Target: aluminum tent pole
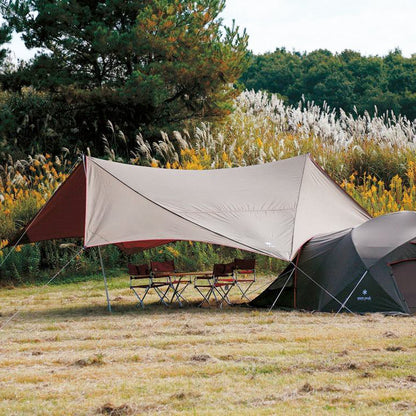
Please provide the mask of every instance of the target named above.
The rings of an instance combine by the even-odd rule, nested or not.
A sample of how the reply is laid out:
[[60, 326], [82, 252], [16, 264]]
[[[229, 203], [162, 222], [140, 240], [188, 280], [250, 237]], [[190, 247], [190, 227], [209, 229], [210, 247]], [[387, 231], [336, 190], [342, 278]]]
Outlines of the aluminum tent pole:
[[271, 312], [275, 305], [277, 301], [281, 295], [287, 284], [292, 276], [295, 269], [296, 268], [293, 268], [289, 275], [288, 279], [286, 281], [278, 294], [269, 310], [269, 312]]
[[342, 304], [342, 302], [333, 295], [326, 289], [315, 280], [309, 275], [299, 267], [292, 261], [289, 262], [298, 270], [302, 273], [309, 279], [314, 283], [326, 293], [333, 299], [342, 306], [348, 311], [353, 314], [356, 314], [349, 309], [349, 308]]
[[345, 300], [335, 315], [335, 316], [338, 315], [343, 308], [347, 308], [345, 306], [348, 301], [359, 285], [367, 274], [368, 272], [368, 270], [366, 270], [359, 280], [357, 284], [355, 286], [351, 292]]
[[103, 276], [105, 287], [106, 296], [107, 302], [107, 308], [110, 313], [112, 312], [111, 306], [108, 289], [107, 280], [104, 267], [103, 261], [101, 253], [100, 246], [98, 246], [98, 251], [100, 260], [101, 268]]

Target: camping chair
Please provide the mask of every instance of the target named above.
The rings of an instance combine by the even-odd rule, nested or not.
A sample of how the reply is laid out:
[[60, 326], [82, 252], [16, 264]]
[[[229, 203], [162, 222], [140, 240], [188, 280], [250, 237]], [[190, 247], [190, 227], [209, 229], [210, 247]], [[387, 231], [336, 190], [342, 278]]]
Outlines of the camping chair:
[[[251, 300], [247, 297], [247, 293], [252, 285], [254, 284], [256, 276], [255, 271], [255, 259], [234, 259], [234, 274], [235, 284], [238, 288], [242, 294], [241, 299], [245, 298], [249, 301]], [[242, 285], [247, 285], [244, 289]]]
[[151, 272], [154, 278], [159, 280], [164, 279], [170, 286], [173, 291], [170, 301], [171, 304], [176, 295], [176, 297], [180, 306], [182, 306], [181, 298], [184, 302], [188, 302], [183, 296], [183, 292], [191, 282], [191, 280], [189, 276], [177, 274], [175, 268], [174, 262], [172, 259], [171, 261], [159, 262], [151, 261]]
[[[232, 273], [226, 273], [227, 267], [229, 265], [221, 264], [214, 264], [212, 275], [208, 275], [196, 276], [194, 282], [194, 287], [201, 295], [203, 299], [199, 306], [201, 306], [205, 303], [209, 304], [211, 294], [221, 308], [224, 302], [230, 305], [232, 305], [228, 298], [229, 293], [234, 284], [234, 280], [232, 277]], [[207, 292], [204, 292], [205, 288]]]
[[[148, 265], [144, 264], [140, 265], [128, 264], [128, 269], [130, 276], [130, 287], [138, 299], [140, 304], [143, 309], [144, 307], [144, 300], [150, 289], [154, 289], [159, 298], [160, 302], [167, 306], [167, 304], [165, 301], [166, 295], [171, 286], [168, 282], [159, 281], [155, 281], [153, 276]], [[136, 289], [145, 289], [145, 293], [141, 296]], [[163, 291], [161, 288], [167, 287], [167, 289]], [[139, 284], [135, 283], [139, 280]], [[143, 282], [147, 280], [146, 284]]]
[[227, 300], [228, 298], [228, 294], [231, 289], [235, 284], [234, 269], [234, 262], [224, 264], [220, 265], [215, 269], [215, 265], [213, 273], [216, 279], [219, 284], [222, 284], [219, 287], [223, 294], [227, 291]]

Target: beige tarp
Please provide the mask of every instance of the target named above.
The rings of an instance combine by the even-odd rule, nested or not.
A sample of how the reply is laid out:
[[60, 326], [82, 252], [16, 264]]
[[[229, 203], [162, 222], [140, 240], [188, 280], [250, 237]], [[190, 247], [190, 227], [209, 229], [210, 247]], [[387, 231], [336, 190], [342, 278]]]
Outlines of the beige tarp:
[[356, 226], [368, 220], [369, 215], [326, 175], [309, 157], [305, 155], [276, 162], [247, 167], [199, 171], [159, 169], [123, 164], [86, 157], [86, 205], [84, 245], [89, 246], [148, 240], [193, 240], [229, 246], [287, 260], [292, 260], [297, 251], [307, 240], [318, 234], [328, 233]]

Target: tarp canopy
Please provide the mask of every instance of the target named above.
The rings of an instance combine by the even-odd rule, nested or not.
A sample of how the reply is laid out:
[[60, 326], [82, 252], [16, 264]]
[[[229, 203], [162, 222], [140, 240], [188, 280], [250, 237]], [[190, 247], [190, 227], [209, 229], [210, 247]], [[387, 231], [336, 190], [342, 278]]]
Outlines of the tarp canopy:
[[333, 232], [358, 225], [370, 218], [363, 208], [350, 198], [307, 154], [281, 161], [246, 167], [209, 170], [180, 170], [160, 169], [130, 165], [88, 157], [78, 166], [37, 215], [25, 228], [25, 235], [21, 243], [69, 237], [82, 237], [86, 247], [115, 244], [127, 250], [150, 248], [172, 241], [183, 240], [199, 241], [233, 247], [290, 261], [302, 245], [312, 237], [318, 234]]
[[333, 298], [335, 297], [353, 312], [386, 312], [411, 313], [416, 312], [416, 230], [416, 211], [399, 211], [372, 219], [354, 228], [315, 237], [306, 243], [299, 252], [294, 265], [290, 264], [287, 268], [269, 287], [250, 303], [252, 306], [269, 307], [273, 306], [323, 311], [338, 311], [341, 305]]

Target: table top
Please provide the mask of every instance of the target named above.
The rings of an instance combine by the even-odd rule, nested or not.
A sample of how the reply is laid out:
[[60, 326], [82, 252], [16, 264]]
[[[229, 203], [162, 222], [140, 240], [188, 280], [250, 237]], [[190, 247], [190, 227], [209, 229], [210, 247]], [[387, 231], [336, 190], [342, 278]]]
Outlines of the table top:
[[212, 275], [212, 271], [195, 271], [193, 272], [171, 272], [173, 273], [165, 272], [160, 272], [153, 275], [152, 274], [142, 275], [131, 275], [132, 278], [136, 278], [138, 279], [142, 278], [159, 277], [167, 277], [171, 276], [172, 277], [193, 276], [193, 275], [200, 276], [207, 276]]
[[193, 272], [176, 272], [168, 275], [177, 277], [184, 276], [201, 275], [207, 276], [208, 275], [212, 275], [212, 272], [210, 271], [197, 271]]

